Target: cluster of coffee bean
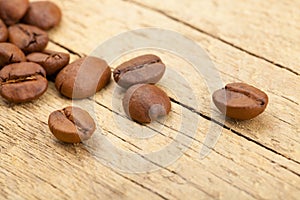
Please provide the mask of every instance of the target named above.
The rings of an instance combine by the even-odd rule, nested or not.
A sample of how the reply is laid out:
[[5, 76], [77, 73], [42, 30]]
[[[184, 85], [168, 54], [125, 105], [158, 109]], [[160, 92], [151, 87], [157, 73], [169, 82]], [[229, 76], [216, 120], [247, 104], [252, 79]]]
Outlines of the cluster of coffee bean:
[[[119, 86], [127, 90], [123, 99], [123, 108], [127, 115], [135, 121], [141, 123], [149, 123], [157, 119], [158, 117], [167, 115], [171, 109], [171, 103], [169, 98], [166, 93], [155, 85], [162, 77], [165, 71], [165, 65], [158, 56], [147, 54], [128, 60], [114, 69], [113, 74], [114, 79]], [[111, 73], [110, 69], [105, 61], [94, 57], [84, 57], [68, 65], [61, 70], [57, 76], [55, 82], [56, 88], [64, 95], [73, 99], [80, 99], [88, 97], [100, 90], [108, 83], [111, 77]], [[54, 112], [50, 114], [48, 122], [49, 128], [56, 138], [64, 142], [71, 143], [77, 143], [89, 139], [95, 130], [95, 123], [89, 114], [80, 108], [74, 107], [68, 107]]]
[[[111, 78], [111, 70], [106, 61], [96, 57], [89, 56], [78, 59], [69, 64], [70, 54], [45, 50], [49, 39], [46, 31], [58, 25], [61, 20], [61, 11], [54, 3], [46, 1], [35, 1], [31, 3], [27, 0], [0, 0], [0, 95], [9, 102], [16, 103], [22, 103], [38, 99], [48, 88], [48, 79], [55, 80], [55, 87], [61, 94], [70, 99], [83, 99], [93, 95], [107, 85]], [[114, 81], [121, 87], [127, 90], [123, 99], [123, 107], [126, 114], [135, 121], [141, 123], [149, 123], [161, 116], [165, 116], [171, 111], [171, 104], [170, 99], [166, 93], [155, 85], [165, 73], [166, 66], [157, 55], [147, 54], [128, 60], [114, 69], [113, 74]], [[266, 94], [255, 87], [242, 83], [232, 83], [214, 93], [213, 100], [218, 109], [227, 116], [236, 119], [243, 120], [255, 117], [264, 111], [268, 103], [268, 98]], [[48, 120], [49, 127], [54, 136], [61, 141], [69, 143], [77, 143], [89, 139], [96, 128], [95, 122], [88, 112], [80, 108], [71, 106], [52, 112]]]
[[[160, 80], [165, 72], [166, 66], [157, 55], [146, 54], [127, 61], [115, 68], [113, 75], [115, 82], [121, 87], [127, 90], [123, 98], [123, 108], [126, 114], [135, 121], [142, 123], [149, 123], [157, 119], [158, 117], [167, 115], [171, 109], [171, 104], [170, 99], [164, 91], [154, 85]], [[105, 61], [101, 61], [99, 58], [87, 57], [84, 62], [80, 59], [64, 68], [58, 75], [56, 79], [56, 86], [59, 91], [66, 96], [72, 98], [84, 98], [93, 95], [95, 90], [97, 91], [107, 84], [110, 78], [110, 71]], [[268, 103], [268, 96], [260, 90], [254, 87], [244, 83], [232, 83], [226, 85], [225, 88], [215, 91], [213, 95], [213, 100], [218, 109], [227, 116], [236, 119], [243, 120], [250, 119], [255, 117], [264, 111]], [[77, 143], [89, 139], [95, 130], [95, 123], [89, 114], [80, 108], [68, 107], [61, 110], [53, 112], [49, 118], [49, 127], [55, 137], [62, 141], [69, 143]], [[99, 80], [99, 82], [88, 82], [87, 77], [92, 77], [92, 80]], [[75, 83], [75, 78], [80, 81]], [[92, 66], [98, 66], [96, 69]], [[81, 69], [80, 73], [77, 71]]]
[[12, 103], [22, 103], [34, 100], [44, 94], [48, 86], [47, 76], [49, 77], [57, 73], [58, 71], [69, 63], [69, 55], [64, 53], [55, 52], [50, 50], [45, 50], [49, 40], [48, 35], [46, 31], [56, 26], [60, 23], [62, 15], [59, 7], [53, 3], [48, 1], [35, 1], [30, 3], [28, 0], [0, 0], [0, 87], [0, 93], [3, 98]]

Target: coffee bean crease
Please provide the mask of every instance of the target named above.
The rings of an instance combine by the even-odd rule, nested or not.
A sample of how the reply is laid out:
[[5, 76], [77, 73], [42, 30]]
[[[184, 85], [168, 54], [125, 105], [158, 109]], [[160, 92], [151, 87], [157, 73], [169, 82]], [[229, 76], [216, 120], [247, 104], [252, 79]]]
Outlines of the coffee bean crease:
[[251, 91], [244, 89], [240, 87], [230, 86], [232, 85], [227, 85], [226, 87], [225, 85], [225, 90], [226, 90], [242, 94], [252, 99], [256, 102], [259, 102], [257, 103], [262, 106], [267, 102], [258, 95]]
[[159, 63], [161, 63], [161, 60], [157, 59], [158, 60], [152, 61], [146, 62], [146, 63], [135, 66], [136, 65], [129, 66], [121, 70], [119, 69], [115, 71], [114, 76], [115, 80], [118, 81], [119, 81], [121, 75], [127, 73], [127, 72], [137, 70], [152, 64]]
[[76, 120], [73, 116], [71, 112], [69, 112], [67, 108], [64, 108], [64, 109], [60, 111], [68, 120], [72, 122], [78, 131], [79, 132], [85, 134], [83, 135], [87, 135], [90, 130], [91, 129], [83, 126], [78, 122]]

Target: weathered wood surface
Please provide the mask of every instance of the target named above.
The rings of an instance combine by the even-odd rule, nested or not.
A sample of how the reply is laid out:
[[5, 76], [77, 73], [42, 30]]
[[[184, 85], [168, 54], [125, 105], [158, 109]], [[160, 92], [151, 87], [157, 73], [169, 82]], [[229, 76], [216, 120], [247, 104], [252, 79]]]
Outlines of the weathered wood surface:
[[[50, 32], [51, 42], [48, 49], [71, 51], [72, 61], [82, 55], [88, 55], [102, 42], [122, 32], [144, 27], [159, 27], [176, 31], [195, 41], [205, 49], [219, 71], [224, 82], [241, 81], [252, 84], [267, 92], [271, 101], [265, 113], [253, 120], [242, 122], [226, 120], [223, 132], [211, 154], [207, 157], [201, 160], [199, 154], [208, 129], [213, 121], [206, 118], [219, 111], [210, 109], [211, 96], [202, 77], [195, 72], [193, 68], [181, 59], [163, 52], [157, 52], [167, 64], [187, 79], [196, 96], [199, 105], [188, 105], [184, 102], [172, 102], [172, 111], [162, 126], [156, 123], [141, 128], [156, 135], [147, 139], [138, 139], [126, 134], [117, 123], [117, 118], [134, 127], [140, 127], [126, 118], [119, 103], [122, 91], [113, 96], [116, 86], [114, 82], [87, 101], [95, 106], [97, 120], [104, 136], [115, 146], [125, 151], [135, 153], [143, 159], [143, 154], [160, 150], [175, 139], [179, 146], [183, 141], [174, 138], [180, 134], [187, 138], [188, 132], [179, 133], [179, 126], [183, 118], [182, 113], [187, 112], [190, 119], [186, 120], [198, 119], [197, 132], [185, 154], [168, 167], [161, 166], [153, 160], [148, 161], [161, 169], [145, 173], [126, 173], [104, 165], [106, 160], [96, 159], [92, 149], [100, 146], [74, 145], [65, 145], [56, 141], [48, 129], [47, 122], [49, 113], [73, 103], [57, 93], [53, 83], [49, 83], [49, 88], [46, 94], [37, 101], [22, 105], [10, 105], [1, 99], [0, 150], [0, 199], [164, 199], [297, 199], [300, 195], [300, 124], [299, 57], [300, 31], [299, 24], [300, 14], [297, 10], [299, 1], [187, 1], [182, 3], [171, 1], [142, 1], [92, 0], [88, 1], [72, 0], [54, 0], [63, 10], [64, 16], [61, 25]], [[146, 51], [141, 51], [124, 56], [110, 64], [112, 68], [127, 58]], [[168, 94], [174, 98], [178, 99], [173, 93], [177, 88], [167, 88]], [[113, 101], [118, 102], [115, 106], [111, 105]], [[160, 85], [167, 81], [163, 79]]]

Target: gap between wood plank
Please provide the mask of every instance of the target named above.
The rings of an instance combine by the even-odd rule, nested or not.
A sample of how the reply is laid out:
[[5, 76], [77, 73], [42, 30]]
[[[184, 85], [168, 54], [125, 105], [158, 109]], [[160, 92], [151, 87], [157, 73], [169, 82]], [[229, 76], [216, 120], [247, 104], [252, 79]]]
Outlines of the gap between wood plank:
[[[234, 134], [247, 140], [254, 143], [259, 146], [274, 153], [287, 159], [300, 165], [300, 161], [298, 161], [286, 156], [279, 152], [247, 136], [246, 136], [239, 132], [216, 120], [198, 111], [193, 108], [178, 101], [172, 98], [170, 98], [172, 102], [177, 104], [187, 109], [203, 118], [216, 124], [228, 130]], [[50, 40], [51, 42], [66, 50], [70, 53], [78, 56], [79, 57], [83, 57], [81, 56], [86, 54], [76, 52], [76, 51], [69, 49], [71, 48], [66, 47], [58, 42], [56, 42], [51, 39]], [[291, 170], [288, 170], [291, 172], [297, 175], [298, 176], [300, 176], [298, 173]], [[112, 110], [101, 104], [99, 104], [103, 107], [113, 112]], [[114, 112], [117, 114], [119, 113]]]
[[71, 54], [78, 56], [80, 58], [84, 56], [86, 55], [84, 54], [77, 53], [76, 51], [75, 51], [67, 47], [60, 44], [61, 43], [56, 42], [51, 39], [49, 39], [49, 41], [58, 46], [64, 49], [70, 53]]
[[118, 172], [114, 170], [111, 170], [115, 173], [127, 180], [145, 189], [146, 190], [150, 191], [151, 192], [156, 195], [165, 200], [169, 200], [168, 198], [157, 192], [148, 187], [147, 187], [140, 183], [126, 176], [121, 173]]
[[208, 36], [220, 41], [237, 49], [241, 51], [257, 58], [265, 61], [272, 64], [273, 65], [282, 69], [286, 70], [291, 73], [298, 76], [300, 75], [300, 73], [294, 70], [284, 66], [269, 59], [262, 56], [256, 54], [243, 48], [236, 45], [228, 41], [210, 33], [191, 24], [175, 17], [161, 10], [156, 8], [150, 7], [139, 2], [137, 2], [129, 0], [122, 0], [122, 1], [131, 3], [146, 9], [150, 10], [154, 12], [159, 13], [172, 20], [182, 24], [191, 28]]

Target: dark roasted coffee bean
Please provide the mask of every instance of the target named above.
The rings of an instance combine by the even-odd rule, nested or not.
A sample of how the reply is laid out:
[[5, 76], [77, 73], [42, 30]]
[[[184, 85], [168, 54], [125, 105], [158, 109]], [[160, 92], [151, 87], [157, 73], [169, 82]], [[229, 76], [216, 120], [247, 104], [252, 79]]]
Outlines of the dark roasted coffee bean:
[[255, 117], [264, 111], [267, 106], [268, 102], [268, 97], [265, 93], [258, 89], [254, 87], [244, 83], [233, 83], [225, 85], [225, 88], [215, 91], [213, 95], [213, 100], [216, 106], [222, 113], [231, 118], [240, 120], [244, 120], [251, 119]]
[[36, 52], [43, 51], [47, 45], [49, 40], [48, 35], [46, 32], [34, 26], [22, 24], [17, 24], [12, 26], [11, 25], [8, 29], [9, 35], [9, 41], [17, 46], [26, 53]]
[[48, 77], [57, 73], [64, 67], [69, 63], [70, 58], [69, 54], [65, 53], [52, 51], [48, 50], [46, 50], [42, 52], [35, 52], [28, 55], [27, 56], [27, 61], [34, 62], [40, 64], [46, 71]]
[[23, 62], [27, 61], [26, 60], [26, 58], [24, 54], [18, 47], [13, 44], [9, 43], [0, 43], [0, 69], [1, 69], [6, 65], [14, 63]]
[[57, 76], [55, 81], [55, 85], [58, 91], [65, 96], [74, 99], [79, 99], [88, 97], [94, 95], [98, 91], [102, 89], [109, 81], [111, 76], [111, 71], [107, 63], [103, 60], [99, 58], [93, 57], [86, 57], [77, 60], [74, 62], [68, 65], [59, 72]]
[[166, 93], [155, 85], [145, 84], [138, 84], [129, 88], [125, 94], [123, 101], [123, 106], [125, 113], [135, 121], [142, 123], [150, 123], [151, 121], [155, 121], [158, 117], [167, 115], [170, 111], [171, 107], [171, 103], [169, 98]]
[[26, 12], [29, 7], [29, 1], [27, 0], [0, 0], [0, 18], [8, 25], [12, 25], [16, 23], [24, 16]]
[[48, 30], [56, 26], [60, 23], [62, 15], [61, 12], [60, 8], [55, 4], [51, 2], [47, 1], [34, 1], [36, 2], [31, 2], [28, 10], [22, 21], [27, 24], [33, 25], [38, 27], [44, 30]]
[[48, 125], [51, 131], [56, 138], [61, 141], [68, 143], [78, 143], [85, 140], [89, 139], [95, 131], [96, 126], [94, 121], [87, 111], [83, 110], [79, 108], [70, 106], [65, 108], [61, 110], [57, 110], [50, 114], [48, 121]]
[[23, 62], [21, 63], [17, 63], [8, 65], [3, 68], [0, 72], [0, 93], [2, 97], [11, 102], [16, 103], [21, 103], [30, 101], [34, 100], [38, 98], [46, 91], [48, 84], [46, 77], [45, 79], [46, 74], [45, 70], [39, 65], [35, 63], [27, 62]]
[[148, 55], [143, 55], [132, 59], [124, 63], [119, 66], [113, 71], [113, 75], [114, 79], [118, 85], [124, 88], [127, 88], [131, 86], [136, 84], [147, 83], [155, 84], [156, 83], [161, 79], [165, 71], [165, 66], [164, 64], [159, 57], [150, 54]]
[[0, 42], [6, 42], [8, 38], [8, 31], [6, 26], [2, 20], [0, 18]]

